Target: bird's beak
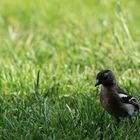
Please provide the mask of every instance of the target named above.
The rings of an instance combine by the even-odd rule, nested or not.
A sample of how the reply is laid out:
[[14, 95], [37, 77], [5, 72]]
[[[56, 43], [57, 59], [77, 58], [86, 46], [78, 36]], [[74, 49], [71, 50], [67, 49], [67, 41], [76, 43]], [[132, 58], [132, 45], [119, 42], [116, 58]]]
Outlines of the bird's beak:
[[100, 83], [100, 82], [97, 78], [96, 82], [95, 87], [101, 84]]

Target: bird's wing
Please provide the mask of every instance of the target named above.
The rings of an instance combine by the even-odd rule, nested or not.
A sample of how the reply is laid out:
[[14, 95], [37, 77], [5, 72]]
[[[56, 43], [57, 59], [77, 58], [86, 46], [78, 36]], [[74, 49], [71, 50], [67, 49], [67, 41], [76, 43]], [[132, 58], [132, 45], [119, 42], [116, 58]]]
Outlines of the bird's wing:
[[135, 98], [125, 93], [118, 93], [118, 95], [121, 100], [121, 102], [131, 104], [135, 107], [135, 110], [139, 110], [139, 108], [140, 108], [138, 103], [137, 102]]

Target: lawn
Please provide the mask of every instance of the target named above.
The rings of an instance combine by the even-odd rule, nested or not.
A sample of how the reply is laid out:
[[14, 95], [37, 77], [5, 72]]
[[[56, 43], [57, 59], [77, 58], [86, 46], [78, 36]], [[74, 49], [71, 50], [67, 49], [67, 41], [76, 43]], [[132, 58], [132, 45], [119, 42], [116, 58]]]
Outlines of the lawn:
[[120, 125], [116, 126], [114, 119], [106, 113], [104, 113], [99, 101], [99, 94], [100, 88], [94, 88], [96, 74], [103, 69], [110, 69], [115, 72], [120, 85], [140, 102], [140, 45], [140, 14], [139, 16], [140, 1], [136, 0], [131, 1], [123, 0], [119, 1], [109, 0], [52, 0], [1, 0], [0, 3], [0, 140], [39, 140], [97, 140], [102, 139], [106, 140], [110, 139], [119, 140], [138, 140], [140, 137], [140, 116], [138, 113], [133, 125], [129, 124], [127, 119], [122, 120]]

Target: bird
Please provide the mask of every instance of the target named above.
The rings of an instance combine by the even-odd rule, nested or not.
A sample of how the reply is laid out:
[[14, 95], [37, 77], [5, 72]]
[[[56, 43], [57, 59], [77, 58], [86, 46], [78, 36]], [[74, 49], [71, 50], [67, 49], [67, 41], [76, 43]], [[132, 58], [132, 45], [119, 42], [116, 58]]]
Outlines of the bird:
[[135, 113], [138, 112], [140, 107], [138, 103], [134, 97], [130, 95], [119, 87], [116, 80], [115, 74], [110, 70], [103, 70], [99, 72], [96, 77], [96, 82], [95, 87], [101, 85], [102, 85], [101, 91], [100, 94], [100, 100], [102, 107], [103, 105], [104, 110], [108, 112], [111, 115], [115, 117], [117, 123], [118, 125], [121, 119], [122, 118], [129, 118], [130, 122], [133, 123], [132, 119]]

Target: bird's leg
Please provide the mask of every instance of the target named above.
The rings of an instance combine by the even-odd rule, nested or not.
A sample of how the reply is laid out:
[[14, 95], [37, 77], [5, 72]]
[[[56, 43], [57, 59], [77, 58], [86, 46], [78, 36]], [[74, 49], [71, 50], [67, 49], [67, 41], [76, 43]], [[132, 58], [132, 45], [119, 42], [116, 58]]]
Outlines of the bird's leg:
[[128, 117], [129, 119], [130, 124], [133, 124], [133, 121], [131, 116]]
[[118, 125], [120, 122], [120, 118], [118, 117], [116, 117], [116, 124]]

